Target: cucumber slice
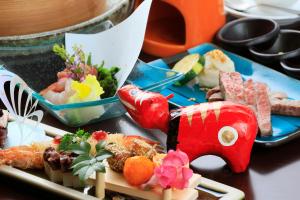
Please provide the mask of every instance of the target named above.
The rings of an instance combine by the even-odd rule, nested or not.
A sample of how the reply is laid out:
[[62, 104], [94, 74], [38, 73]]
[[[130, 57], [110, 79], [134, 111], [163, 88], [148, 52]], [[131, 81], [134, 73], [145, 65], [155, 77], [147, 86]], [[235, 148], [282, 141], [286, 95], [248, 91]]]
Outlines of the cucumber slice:
[[202, 61], [201, 56], [198, 54], [191, 54], [184, 57], [184, 58], [177, 62], [173, 68], [174, 71], [179, 72], [184, 74], [183, 78], [175, 83], [174, 84], [174, 85], [179, 86], [185, 85], [187, 83], [191, 80], [195, 78], [203, 69], [203, 65], [199, 62]]

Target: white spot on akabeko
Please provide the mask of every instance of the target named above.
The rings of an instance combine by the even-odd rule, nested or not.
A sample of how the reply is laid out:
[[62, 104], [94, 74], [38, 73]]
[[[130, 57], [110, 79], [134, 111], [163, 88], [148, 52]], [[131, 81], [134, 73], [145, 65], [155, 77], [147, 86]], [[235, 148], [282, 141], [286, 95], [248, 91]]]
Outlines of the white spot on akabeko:
[[126, 105], [124, 106], [132, 110], [136, 110], [136, 109], [133, 105], [128, 102], [123, 100], [123, 99], [120, 98], [120, 102], [121, 101], [123, 105]]
[[224, 146], [230, 146], [234, 145], [238, 138], [238, 133], [236, 129], [230, 126], [225, 126], [221, 128], [218, 133], [218, 139], [220, 143]]

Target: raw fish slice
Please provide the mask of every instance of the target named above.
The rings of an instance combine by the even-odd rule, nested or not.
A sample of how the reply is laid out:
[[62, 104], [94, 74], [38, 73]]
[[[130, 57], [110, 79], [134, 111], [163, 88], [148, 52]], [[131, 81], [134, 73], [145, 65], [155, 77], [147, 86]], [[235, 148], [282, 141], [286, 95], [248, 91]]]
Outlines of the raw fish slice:
[[43, 97], [54, 104], [63, 104], [67, 103], [68, 98], [72, 96], [74, 93], [74, 92], [71, 88], [71, 84], [72, 80], [71, 79], [67, 79], [65, 83], [65, 87], [64, 91], [60, 92], [56, 92], [52, 90], [48, 90], [47, 92], [43, 92]]

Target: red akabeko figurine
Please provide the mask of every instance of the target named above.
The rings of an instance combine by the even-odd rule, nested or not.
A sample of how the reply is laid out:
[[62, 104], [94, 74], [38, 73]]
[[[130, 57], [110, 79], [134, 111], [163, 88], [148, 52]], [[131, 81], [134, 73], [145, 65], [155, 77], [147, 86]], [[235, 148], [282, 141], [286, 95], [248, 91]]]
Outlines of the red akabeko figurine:
[[119, 98], [133, 119], [144, 128], [159, 129], [167, 134], [167, 149], [179, 149], [187, 154], [191, 161], [203, 155], [213, 154], [222, 157], [228, 164], [234, 172], [238, 173], [246, 170], [250, 160], [250, 156], [252, 148], [258, 129], [256, 117], [253, 111], [246, 106], [225, 101], [221, 102], [203, 103], [169, 111], [168, 98], [158, 93], [143, 91], [132, 85], [127, 85], [118, 90]]

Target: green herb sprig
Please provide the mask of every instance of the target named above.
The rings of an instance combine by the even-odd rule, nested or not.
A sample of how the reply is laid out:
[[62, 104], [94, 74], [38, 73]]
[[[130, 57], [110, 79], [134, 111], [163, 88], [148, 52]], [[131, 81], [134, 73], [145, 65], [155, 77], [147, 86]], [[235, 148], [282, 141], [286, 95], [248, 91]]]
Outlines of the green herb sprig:
[[103, 140], [96, 144], [96, 155], [92, 155], [90, 154], [91, 146], [88, 142], [82, 142], [79, 144], [73, 144], [69, 147], [71, 147], [71, 151], [79, 155], [73, 162], [71, 167], [73, 170], [72, 172], [76, 177], [78, 174], [80, 181], [84, 182], [86, 180], [95, 172], [100, 172], [105, 173], [105, 166], [103, 162], [106, 159], [114, 155], [109, 151], [105, 149], [106, 143], [107, 142]]
[[70, 151], [73, 144], [75, 144], [79, 143], [83, 141], [87, 141], [87, 140], [91, 135], [90, 133], [85, 131], [82, 129], [78, 129], [75, 134], [66, 134], [63, 136], [59, 145], [58, 148], [59, 151]]
[[120, 70], [120, 68], [116, 67], [112, 67], [109, 69], [105, 68], [104, 66], [104, 62], [102, 62], [102, 64], [97, 68], [98, 70], [98, 80], [102, 88], [104, 89], [105, 93], [104, 92], [101, 96], [101, 98], [105, 98], [110, 97], [115, 95], [118, 86], [118, 82], [115, 76]]

